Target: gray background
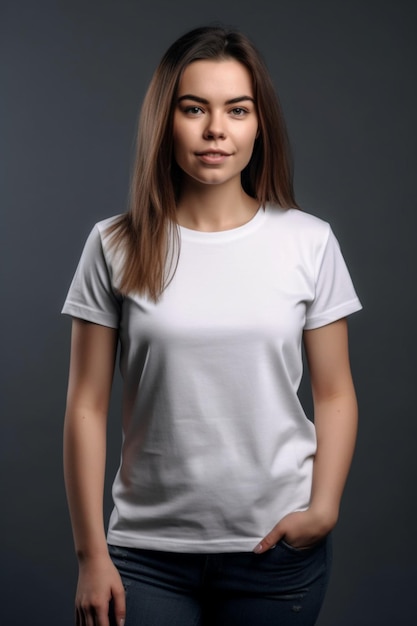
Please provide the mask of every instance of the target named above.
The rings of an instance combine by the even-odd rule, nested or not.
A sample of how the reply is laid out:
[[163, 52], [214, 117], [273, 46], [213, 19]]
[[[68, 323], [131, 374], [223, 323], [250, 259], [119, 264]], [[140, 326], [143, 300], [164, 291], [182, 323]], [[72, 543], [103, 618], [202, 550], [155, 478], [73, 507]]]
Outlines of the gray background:
[[[1, 387], [1, 622], [8, 625], [71, 626], [76, 569], [64, 495], [61, 465], [61, 438], [67, 375], [70, 321], [58, 315], [83, 244], [93, 222], [125, 209], [137, 111], [153, 70], [168, 45], [188, 28], [217, 20], [239, 27], [255, 41], [266, 59], [282, 101], [295, 154], [297, 199], [305, 209], [330, 221], [339, 239], [365, 310], [350, 321], [353, 369], [360, 403], [361, 423], [357, 451], [343, 502], [341, 520], [335, 533], [335, 564], [328, 596], [319, 622], [320, 626], [406, 626], [416, 623], [417, 553], [413, 501], [416, 494], [415, 323], [416, 225], [415, 176], [416, 86], [415, 2], [400, 1], [214, 0], [208, 2], [155, 0], [149, 1], [14, 1], [0, 4], [1, 88], [1, 184], [2, 360]], [[119, 440], [117, 382], [110, 420], [109, 475], [117, 464]]]

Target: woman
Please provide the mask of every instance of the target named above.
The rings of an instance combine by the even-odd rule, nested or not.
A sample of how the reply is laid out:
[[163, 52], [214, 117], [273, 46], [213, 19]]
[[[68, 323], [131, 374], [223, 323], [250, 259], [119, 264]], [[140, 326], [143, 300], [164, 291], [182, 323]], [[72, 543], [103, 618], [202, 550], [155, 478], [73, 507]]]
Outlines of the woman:
[[[143, 104], [129, 212], [96, 224], [87, 242], [63, 310], [73, 317], [71, 360], [65, 428], [65, 477], [79, 567], [76, 607], [77, 626], [106, 626], [110, 623], [147, 626], [315, 624], [329, 576], [330, 557], [329, 534], [337, 520], [340, 501], [354, 447], [357, 417], [356, 399], [349, 366], [346, 315], [361, 308], [335, 238], [326, 223], [299, 210], [294, 200], [285, 128], [272, 83], [257, 51], [242, 34], [212, 27], [193, 30], [171, 45], [156, 71]], [[118, 340], [121, 345], [121, 369], [124, 380], [123, 411], [123, 441], [120, 467], [113, 485], [114, 506], [106, 539], [102, 511], [106, 440], [106, 420]], [[314, 424], [307, 419], [296, 395], [302, 373], [301, 343], [305, 345], [314, 399]]]

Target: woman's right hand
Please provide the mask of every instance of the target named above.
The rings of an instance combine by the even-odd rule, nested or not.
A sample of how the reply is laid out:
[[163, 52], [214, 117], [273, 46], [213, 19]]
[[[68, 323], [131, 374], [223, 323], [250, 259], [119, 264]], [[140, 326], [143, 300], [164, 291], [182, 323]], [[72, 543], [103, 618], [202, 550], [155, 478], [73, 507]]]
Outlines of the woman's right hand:
[[[109, 556], [103, 556], [86, 558], [79, 564], [79, 575], [76, 596], [76, 626], [108, 626], [112, 623], [123, 626], [125, 619], [125, 591], [119, 573]], [[110, 623], [109, 613], [110, 600], [112, 602], [115, 621]]]

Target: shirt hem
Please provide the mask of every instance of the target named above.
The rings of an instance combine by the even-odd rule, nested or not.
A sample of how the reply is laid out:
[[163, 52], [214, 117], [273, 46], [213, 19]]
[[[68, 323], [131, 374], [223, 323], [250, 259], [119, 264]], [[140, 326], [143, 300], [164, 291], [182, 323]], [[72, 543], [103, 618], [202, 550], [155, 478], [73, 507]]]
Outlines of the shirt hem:
[[108, 544], [124, 548], [143, 549], [155, 550], [167, 552], [190, 553], [220, 553], [243, 552], [252, 552], [257, 544], [262, 540], [261, 536], [248, 539], [202, 540], [190, 541], [153, 537], [137, 537], [133, 538], [125, 535], [121, 538], [116, 534], [109, 532], [107, 536], [107, 540]]
[[358, 299], [355, 299], [348, 302], [312, 317], [307, 319], [304, 326], [304, 330], [310, 330], [321, 327], [336, 321], [353, 313], [360, 311], [363, 307]]
[[68, 315], [111, 328], [119, 328], [119, 320], [103, 312], [92, 310], [84, 306], [81, 306], [73, 303], [67, 302], [60, 313]]

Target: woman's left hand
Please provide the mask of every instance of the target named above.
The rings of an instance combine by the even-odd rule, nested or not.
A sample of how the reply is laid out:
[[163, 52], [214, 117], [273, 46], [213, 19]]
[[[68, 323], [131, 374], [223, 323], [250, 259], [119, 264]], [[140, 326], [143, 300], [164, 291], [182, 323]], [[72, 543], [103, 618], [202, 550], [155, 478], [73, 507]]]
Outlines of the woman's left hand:
[[307, 548], [311, 547], [327, 535], [335, 525], [336, 519], [332, 516], [316, 512], [311, 508], [304, 511], [300, 511], [288, 514], [267, 534], [255, 548], [253, 551], [259, 554], [265, 552], [275, 546], [280, 540], [284, 539], [287, 543], [296, 548]]

